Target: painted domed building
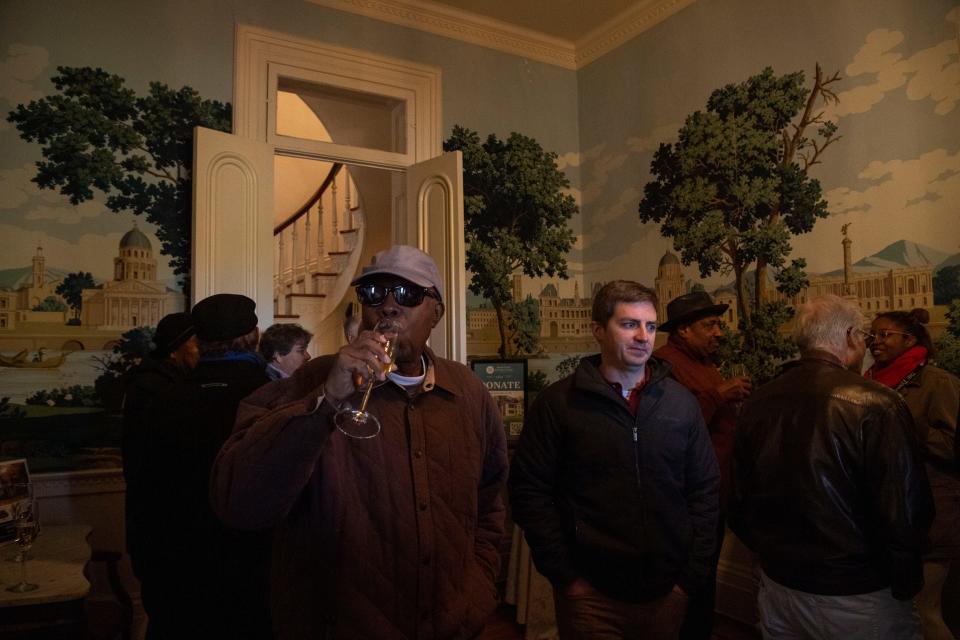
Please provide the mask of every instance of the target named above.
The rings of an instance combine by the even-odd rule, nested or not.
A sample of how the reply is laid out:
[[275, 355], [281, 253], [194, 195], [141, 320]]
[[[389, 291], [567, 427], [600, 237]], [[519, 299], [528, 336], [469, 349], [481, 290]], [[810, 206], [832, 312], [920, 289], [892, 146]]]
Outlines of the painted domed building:
[[658, 300], [658, 318], [660, 322], [665, 322], [667, 317], [666, 310], [667, 304], [678, 296], [687, 293], [685, 280], [682, 271], [681, 263], [677, 256], [668, 250], [660, 260], [655, 281], [655, 289]]
[[0, 270], [0, 330], [15, 330], [20, 323], [32, 322], [64, 323], [64, 312], [54, 312], [32, 311], [47, 299], [52, 297], [63, 304], [66, 310], [66, 304], [56, 290], [68, 273], [63, 270], [47, 266], [42, 247], [38, 246], [32, 260], [31, 266]]
[[135, 226], [120, 240], [118, 256], [114, 258], [114, 279], [94, 289], [85, 289], [82, 294], [82, 310], [81, 321], [84, 326], [110, 329], [125, 330], [140, 326], [155, 326], [166, 314], [185, 311], [185, 300], [183, 294], [167, 287], [164, 283], [157, 280], [157, 262], [153, 255], [152, 242]]

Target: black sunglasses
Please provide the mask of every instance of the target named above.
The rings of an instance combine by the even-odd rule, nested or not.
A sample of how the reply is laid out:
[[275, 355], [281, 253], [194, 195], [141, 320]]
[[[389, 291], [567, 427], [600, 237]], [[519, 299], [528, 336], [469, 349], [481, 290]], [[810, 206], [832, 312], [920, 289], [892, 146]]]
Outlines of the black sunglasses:
[[421, 287], [416, 285], [400, 284], [391, 287], [374, 284], [359, 284], [355, 289], [358, 300], [362, 306], [376, 307], [382, 305], [389, 294], [393, 293], [394, 300], [401, 306], [408, 307], [415, 307], [421, 304], [426, 295], [439, 300], [439, 296], [433, 289]]

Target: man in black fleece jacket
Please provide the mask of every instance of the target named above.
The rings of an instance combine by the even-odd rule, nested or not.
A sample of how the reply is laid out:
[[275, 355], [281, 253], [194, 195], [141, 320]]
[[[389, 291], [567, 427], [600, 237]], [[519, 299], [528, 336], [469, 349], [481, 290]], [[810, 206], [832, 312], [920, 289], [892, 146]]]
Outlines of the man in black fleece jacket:
[[656, 329], [656, 296], [652, 290], [632, 281], [614, 281], [604, 286], [595, 296], [592, 313], [593, 331], [602, 353], [582, 360], [575, 373], [544, 390], [534, 403], [514, 456], [509, 483], [513, 516], [524, 531], [537, 567], [553, 584], [561, 638], [623, 637], [677, 638], [689, 595], [702, 587], [708, 577], [718, 515], [719, 469], [696, 398], [668, 376], [669, 364], [651, 357]]

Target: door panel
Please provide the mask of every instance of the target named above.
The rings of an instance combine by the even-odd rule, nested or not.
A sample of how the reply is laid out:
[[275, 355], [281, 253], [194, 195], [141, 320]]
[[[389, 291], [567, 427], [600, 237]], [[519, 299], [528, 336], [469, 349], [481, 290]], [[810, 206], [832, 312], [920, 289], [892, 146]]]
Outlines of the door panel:
[[255, 300], [260, 329], [267, 328], [273, 321], [272, 263], [273, 153], [272, 145], [197, 126], [194, 131], [194, 182], [191, 303], [217, 293], [240, 293]]
[[444, 284], [445, 315], [432, 334], [430, 342], [432, 350], [444, 357], [466, 363], [465, 257], [462, 176], [462, 155], [458, 150], [408, 167], [406, 173], [404, 207], [398, 207], [395, 213], [395, 242], [417, 246], [432, 256], [438, 264]]

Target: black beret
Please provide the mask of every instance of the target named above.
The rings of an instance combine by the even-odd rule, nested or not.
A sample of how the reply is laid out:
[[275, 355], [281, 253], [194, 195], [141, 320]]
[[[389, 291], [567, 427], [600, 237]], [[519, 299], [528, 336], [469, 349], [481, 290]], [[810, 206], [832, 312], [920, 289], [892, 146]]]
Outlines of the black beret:
[[190, 313], [182, 312], [165, 315], [159, 322], [154, 333], [153, 341], [156, 348], [153, 354], [157, 357], [165, 357], [173, 352], [196, 333], [193, 319]]
[[212, 295], [202, 300], [195, 305], [192, 312], [198, 338], [206, 342], [216, 342], [229, 340], [246, 335], [257, 326], [257, 317], [255, 311], [255, 301], [243, 295], [225, 293]]

